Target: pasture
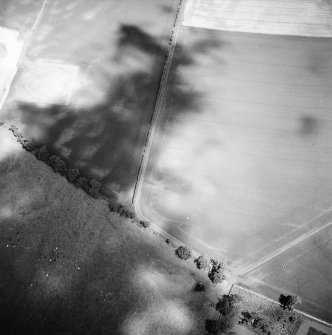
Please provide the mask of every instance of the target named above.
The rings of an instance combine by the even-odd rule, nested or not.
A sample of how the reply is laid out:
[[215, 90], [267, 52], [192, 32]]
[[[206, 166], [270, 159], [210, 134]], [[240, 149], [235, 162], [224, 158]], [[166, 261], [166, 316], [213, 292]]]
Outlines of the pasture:
[[8, 97], [0, 114], [0, 118], [6, 122], [16, 124], [29, 135], [50, 146], [53, 150], [69, 159], [73, 165], [81, 168], [102, 181], [105, 194], [125, 202], [130, 201], [140, 162], [143, 146], [158, 90], [167, 45], [173, 24], [178, 3], [174, 0], [124, 1], [115, 1], [63, 0], [41, 2], [16, 0], [1, 5], [3, 11], [0, 17], [0, 25], [9, 26], [19, 32], [25, 43], [24, 51], [20, 61], [19, 70]]
[[[0, 257], [0, 334], [84, 334], [145, 335], [166, 334], [179, 335], [204, 333], [204, 321], [215, 310], [207, 307], [208, 299], [213, 299], [216, 293], [205, 273], [195, 268], [194, 262], [185, 262], [174, 256], [174, 249], [168, 246], [163, 239], [139, 227], [131, 221], [109, 211], [107, 202], [93, 199], [72, 185], [63, 177], [55, 173], [45, 164], [36, 160], [32, 154], [24, 151], [7, 129], [0, 127], [1, 146], [0, 151]], [[203, 282], [208, 290], [198, 293], [193, 290], [197, 281]]]

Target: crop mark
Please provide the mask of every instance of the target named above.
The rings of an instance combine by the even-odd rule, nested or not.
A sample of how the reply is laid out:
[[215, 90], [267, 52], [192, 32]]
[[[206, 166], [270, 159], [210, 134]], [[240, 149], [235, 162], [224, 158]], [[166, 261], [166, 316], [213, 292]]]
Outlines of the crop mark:
[[310, 248], [304, 252], [299, 254], [296, 256], [290, 259], [285, 263], [283, 265], [283, 270], [286, 272], [290, 270], [287, 270], [288, 266], [295, 261], [300, 259], [302, 257], [321, 246], [324, 248], [325, 247], [329, 244], [328, 243], [332, 238], [327, 238], [329, 239], [325, 240], [321, 243]]

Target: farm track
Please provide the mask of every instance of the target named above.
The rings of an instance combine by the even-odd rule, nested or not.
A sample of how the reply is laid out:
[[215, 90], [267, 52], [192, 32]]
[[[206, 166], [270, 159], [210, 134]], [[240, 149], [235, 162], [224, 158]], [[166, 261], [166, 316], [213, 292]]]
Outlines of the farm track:
[[25, 40], [22, 52], [21, 53], [20, 58], [18, 62], [18, 66], [20, 66], [21, 63], [25, 56], [27, 49], [28, 49], [33, 36], [39, 25], [44, 14], [46, 6], [47, 6], [49, 0], [44, 0], [42, 4], [41, 8], [35, 20], [33, 25], [28, 33], [28, 35], [26, 39]]
[[153, 113], [151, 119], [142, 155], [141, 160], [140, 166], [134, 190], [132, 199], [132, 203], [135, 209], [140, 216], [143, 217], [140, 207], [140, 203], [139, 203], [144, 179], [145, 177], [148, 164], [153, 142], [156, 132], [158, 123], [161, 113], [164, 100], [166, 93], [168, 78], [176, 45], [178, 35], [180, 30], [183, 13], [183, 9], [185, 5], [185, 0], [180, 0], [176, 16], [175, 18], [168, 48], [166, 52], [166, 62], [163, 68], [157, 96]]

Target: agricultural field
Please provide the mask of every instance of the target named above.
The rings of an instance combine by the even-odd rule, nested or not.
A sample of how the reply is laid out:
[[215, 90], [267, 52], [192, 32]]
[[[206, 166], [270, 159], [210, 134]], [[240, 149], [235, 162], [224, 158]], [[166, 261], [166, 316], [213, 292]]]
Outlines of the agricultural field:
[[24, 50], [18, 65], [19, 70], [0, 115], [1, 120], [15, 124], [25, 131], [26, 135], [33, 136], [40, 141], [52, 147], [54, 151], [69, 159], [73, 165], [81, 168], [102, 181], [105, 194], [125, 202], [130, 201], [138, 170], [148, 126], [154, 106], [169, 38], [173, 25], [178, 4], [176, 0], [122, 1], [97, 1], [83, 0], [31, 1], [15, 0], [1, 2], [0, 26], [4, 26], [18, 32], [24, 43]]
[[252, 279], [252, 284], [256, 290], [272, 298], [277, 299], [281, 292], [297, 295], [301, 298], [301, 303], [296, 307], [300, 310], [304, 310], [311, 315], [323, 318], [331, 323], [332, 321], [331, 313], [332, 307], [332, 302], [331, 298], [332, 294], [331, 284], [332, 278], [331, 261], [332, 247], [331, 243], [332, 235], [332, 227], [328, 226], [316, 234], [277, 256], [253, 270], [249, 272], [246, 276]]
[[276, 0], [272, 1], [266, 0], [188, 0], [186, 14], [184, 18], [184, 24], [187, 26], [234, 31], [253, 33], [305, 36], [328, 37], [332, 37], [332, 3], [327, 0], [310, 1], [296, 0], [289, 1], [285, 0]]
[[181, 32], [174, 59], [188, 57], [188, 62], [180, 66], [174, 62], [171, 69], [162, 111], [152, 149], [141, 194], [140, 211], [146, 217], [159, 224], [165, 230], [173, 234], [199, 250], [217, 254], [238, 268], [239, 273], [247, 271], [268, 254], [280, 251], [294, 239], [304, 235], [310, 235], [326, 226], [331, 220], [331, 207], [332, 177], [330, 173], [332, 166], [332, 118], [330, 112], [332, 105], [330, 92], [332, 88], [332, 44], [329, 39], [240, 33], [184, 27]]
[[[331, 86], [332, 60], [328, 57], [332, 50], [331, 42], [326, 40], [233, 33], [184, 28], [176, 50], [183, 55], [191, 54], [191, 64], [177, 67], [170, 75], [164, 106], [150, 160], [141, 200], [143, 213], [163, 219], [167, 229], [173, 225], [181, 226], [186, 233], [198, 237], [234, 260], [238, 260], [284, 236], [308, 225], [313, 226], [328, 223], [313, 219], [320, 216], [323, 211], [329, 214], [332, 178], [328, 172], [332, 167], [332, 161], [329, 155], [332, 149], [332, 140], [331, 136], [332, 120], [329, 110], [332, 102], [329, 93]], [[198, 44], [203, 38], [208, 42], [204, 48]], [[325, 215], [327, 221], [330, 215]]]

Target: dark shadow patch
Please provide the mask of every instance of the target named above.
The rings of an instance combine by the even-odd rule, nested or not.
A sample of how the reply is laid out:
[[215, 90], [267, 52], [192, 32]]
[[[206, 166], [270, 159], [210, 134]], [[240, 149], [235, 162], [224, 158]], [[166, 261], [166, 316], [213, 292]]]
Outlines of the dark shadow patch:
[[300, 133], [305, 136], [313, 135], [314, 134], [318, 131], [319, 123], [318, 119], [314, 117], [310, 116], [305, 116], [301, 118], [300, 123]]
[[[153, 115], [166, 55], [166, 51], [164, 43], [136, 26], [130, 25], [122, 25], [119, 29], [117, 49], [113, 58], [108, 61], [122, 65], [126, 58], [145, 57], [153, 64], [151, 68], [136, 68], [124, 75], [119, 75], [106, 93], [104, 101], [89, 108], [61, 105], [54, 105], [43, 107], [34, 104], [24, 103], [7, 108], [7, 122], [14, 123], [18, 118], [24, 126], [23, 131], [28, 139], [30, 135], [37, 134], [37, 141], [47, 146], [53, 152], [65, 158], [69, 163], [71, 168], [79, 168], [87, 177], [94, 177], [103, 183], [102, 193], [111, 198], [117, 198], [119, 194], [128, 194], [127, 199], [122, 201], [130, 201], [137, 176], [142, 153]], [[174, 112], [169, 121], [176, 122], [178, 117], [184, 113], [191, 112], [200, 112], [200, 93], [185, 83], [179, 70], [194, 63], [195, 54], [189, 54], [181, 44], [177, 44], [168, 78], [166, 108], [172, 108]], [[197, 45], [204, 44], [205, 34], [194, 41]], [[162, 120], [163, 117], [169, 118], [168, 114], [162, 112], [160, 124], [167, 126]], [[103, 73], [105, 83], [110, 80], [109, 73]], [[91, 67], [96, 66], [92, 59]]]
[[[195, 314], [204, 317], [205, 313], [201, 312], [202, 306], [207, 303], [209, 293], [196, 294], [191, 292], [192, 284], [203, 278], [184, 265], [179, 264], [172, 252], [165, 243], [165, 253], [160, 248], [158, 241], [152, 241], [134, 227], [125, 226], [132, 223], [108, 215], [106, 210], [99, 203], [88, 198], [48, 170], [43, 170], [40, 162], [30, 159], [20, 161], [22, 157], [15, 155], [18, 186], [32, 198], [34, 194], [30, 187], [42, 178], [39, 185], [43, 193], [48, 196], [50, 178], [60, 192], [53, 192], [49, 200], [49, 207], [44, 210], [32, 210], [31, 215], [4, 222], [0, 225], [0, 333], [5, 335], [10, 334], [123, 334], [123, 328], [134, 313], [144, 313], [148, 310], [182, 300], [190, 315]], [[149, 287], [149, 282], [139, 275], [145, 271], [162, 274], [170, 290], [164, 288], [157, 292], [154, 286]], [[17, 192], [9, 183], [4, 189], [6, 196], [0, 199], [2, 205], [6, 205]], [[165, 333], [169, 330], [173, 333], [172, 323], [168, 321], [157, 326]], [[23, 246], [6, 247], [8, 237], [17, 241], [19, 237]], [[145, 334], [155, 334], [155, 324], [147, 321]], [[0, 177], [0, 183], [7, 178], [12, 179], [13, 171], [9, 171]], [[187, 283], [181, 291], [177, 287], [179, 278]], [[194, 321], [193, 327], [202, 327], [201, 320]], [[203, 279], [204, 286], [208, 287], [208, 280]], [[36, 172], [26, 171], [33, 168]]]
[[160, 5], [161, 10], [166, 13], [173, 13], [174, 11], [174, 9], [170, 6], [164, 5]]
[[138, 27], [133, 25], [122, 25], [119, 32], [120, 36], [118, 42], [118, 47], [120, 48], [128, 46], [135, 48], [149, 54], [160, 54], [165, 52], [165, 49], [150, 35], [142, 30]]

